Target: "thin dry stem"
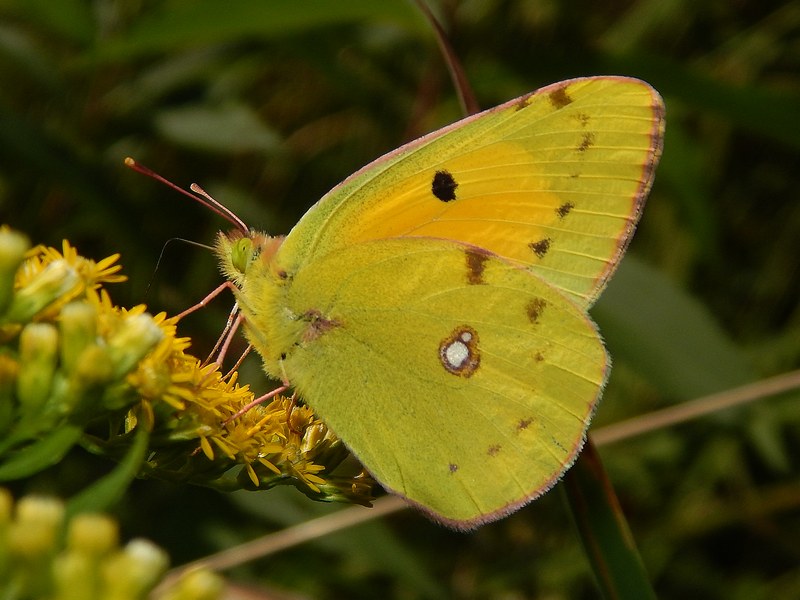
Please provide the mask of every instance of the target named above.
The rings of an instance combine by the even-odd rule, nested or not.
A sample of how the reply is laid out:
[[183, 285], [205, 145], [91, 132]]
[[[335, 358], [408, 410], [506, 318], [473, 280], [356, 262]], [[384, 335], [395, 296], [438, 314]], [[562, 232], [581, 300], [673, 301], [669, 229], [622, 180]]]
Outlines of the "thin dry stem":
[[616, 442], [649, 432], [686, 422], [697, 418], [791, 390], [800, 388], [800, 370], [794, 371], [729, 390], [713, 394], [601, 428], [591, 433], [594, 443], [599, 446]]
[[[217, 570], [226, 569], [300, 544], [407, 508], [407, 504], [397, 496], [386, 496], [375, 501], [370, 511], [356, 505], [264, 536], [251, 542], [217, 553], [172, 570], [156, 592], [163, 591], [169, 583], [188, 570], [201, 567]], [[726, 391], [704, 397], [598, 429], [590, 434], [596, 446], [600, 446], [689, 421], [699, 417], [715, 413], [778, 394], [800, 388], [800, 370], [798, 370]]]

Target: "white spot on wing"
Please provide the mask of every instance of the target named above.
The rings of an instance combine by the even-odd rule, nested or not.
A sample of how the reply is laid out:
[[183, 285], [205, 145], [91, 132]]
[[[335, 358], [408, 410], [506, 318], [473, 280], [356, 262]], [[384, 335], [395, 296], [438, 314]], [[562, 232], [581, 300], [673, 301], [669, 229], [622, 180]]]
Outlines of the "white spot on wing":
[[469, 347], [463, 342], [458, 340], [453, 342], [445, 348], [445, 359], [453, 369], [459, 369], [469, 357]]
[[469, 377], [477, 370], [480, 363], [477, 334], [472, 328], [465, 325], [459, 327], [440, 343], [439, 354], [442, 365], [449, 373], [465, 377]]

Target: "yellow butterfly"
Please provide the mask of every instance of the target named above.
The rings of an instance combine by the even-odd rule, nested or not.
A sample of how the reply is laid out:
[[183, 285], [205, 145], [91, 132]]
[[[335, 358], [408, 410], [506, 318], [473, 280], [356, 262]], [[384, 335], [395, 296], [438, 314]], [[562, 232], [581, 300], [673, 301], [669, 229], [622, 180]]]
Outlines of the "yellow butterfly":
[[290, 383], [384, 487], [448, 526], [466, 530], [510, 513], [551, 488], [576, 458], [609, 370], [609, 359], [587, 311], [620, 261], [641, 212], [662, 148], [664, 106], [658, 94], [644, 82], [623, 77], [597, 77], [563, 81], [466, 119], [410, 143], [364, 167], [318, 201], [285, 238], [250, 232], [219, 236], [216, 249], [227, 277], [235, 282], [249, 340], [262, 356], [267, 375]]

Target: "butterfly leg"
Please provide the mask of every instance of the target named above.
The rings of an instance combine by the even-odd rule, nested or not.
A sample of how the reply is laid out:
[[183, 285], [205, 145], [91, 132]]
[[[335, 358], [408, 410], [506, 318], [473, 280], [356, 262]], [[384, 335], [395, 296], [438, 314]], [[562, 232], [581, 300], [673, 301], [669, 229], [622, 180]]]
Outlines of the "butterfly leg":
[[[237, 302], [233, 305], [225, 326], [209, 356], [205, 362], [207, 363], [212, 357], [216, 356], [215, 363], [221, 366], [223, 362], [234, 336], [240, 325], [243, 319]], [[232, 370], [236, 370], [250, 350], [246, 350], [241, 357], [237, 360], [236, 365]]]
[[230, 289], [235, 294], [238, 290], [232, 282], [227, 281], [222, 284], [213, 290], [196, 304], [188, 308], [176, 316], [176, 320], [180, 320], [184, 317], [206, 306], [215, 298], [226, 289]]
[[288, 389], [288, 385], [283, 385], [255, 399], [243, 407], [237, 412], [222, 423], [226, 424], [244, 414], [254, 407], [272, 398]]

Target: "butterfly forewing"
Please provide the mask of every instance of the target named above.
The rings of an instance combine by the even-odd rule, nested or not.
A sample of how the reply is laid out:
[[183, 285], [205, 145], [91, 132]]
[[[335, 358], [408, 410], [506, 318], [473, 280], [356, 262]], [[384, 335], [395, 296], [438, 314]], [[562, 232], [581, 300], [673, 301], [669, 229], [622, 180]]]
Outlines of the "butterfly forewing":
[[663, 105], [658, 94], [642, 81], [624, 78], [602, 77], [564, 81], [467, 119], [414, 142], [375, 161], [332, 190], [311, 209], [290, 234], [283, 252], [290, 270], [339, 248], [361, 241], [394, 237], [434, 237], [469, 242], [527, 266], [550, 284], [564, 291], [580, 305], [587, 306], [596, 298], [616, 266], [636, 224], [660, 154], [663, 125]]

